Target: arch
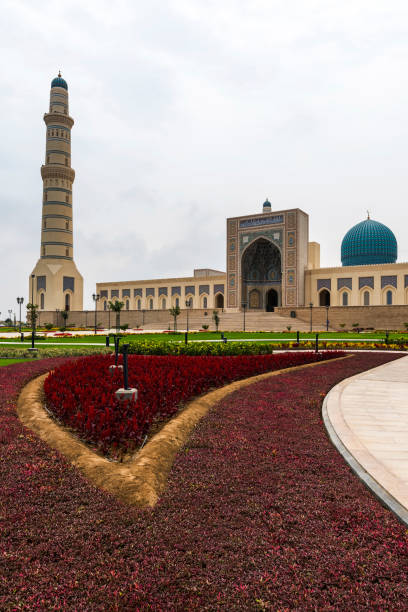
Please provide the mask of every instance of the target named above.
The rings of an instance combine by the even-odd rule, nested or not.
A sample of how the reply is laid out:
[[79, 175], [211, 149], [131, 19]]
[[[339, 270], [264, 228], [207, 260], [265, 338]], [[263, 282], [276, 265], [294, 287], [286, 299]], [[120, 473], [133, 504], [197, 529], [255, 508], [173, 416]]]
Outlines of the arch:
[[395, 288], [394, 288], [389, 285], [385, 287], [384, 288], [382, 294], [382, 304], [385, 305], [391, 305], [395, 304]]
[[249, 308], [258, 309], [262, 308], [261, 307], [261, 298], [260, 291], [257, 289], [252, 289], [249, 293]]
[[281, 293], [282, 277], [282, 258], [280, 249], [275, 243], [265, 236], [259, 236], [248, 245], [244, 250], [241, 259], [241, 277], [242, 281], [241, 291], [242, 301], [247, 303], [249, 309], [272, 308], [279, 304], [279, 297]]
[[319, 306], [330, 306], [331, 297], [330, 292], [328, 289], [322, 289], [319, 293]]
[[[193, 308], [194, 306], [194, 300], [192, 295], [188, 295], [187, 297], [186, 295], [186, 307]], [[188, 303], [188, 307], [187, 305]]]
[[279, 296], [278, 292], [274, 289], [272, 288], [267, 291], [266, 296], [266, 311], [269, 312], [273, 312], [275, 308], [275, 307], [279, 306]]
[[70, 309], [70, 294], [68, 293], [66, 293], [64, 299], [64, 305], [65, 303], [64, 309], [65, 311], [69, 311]]
[[351, 294], [348, 290], [343, 288], [341, 292], [339, 294], [339, 305], [342, 306], [349, 306], [350, 304]]
[[360, 305], [365, 306], [370, 306], [370, 305], [372, 301], [372, 289], [366, 286], [364, 286], [360, 291]]
[[215, 297], [215, 307], [218, 308], [224, 308], [224, 298], [223, 294], [219, 293], [217, 293]]
[[165, 310], [166, 308], [166, 300], [164, 297], [162, 300], [162, 309]]
[[45, 298], [45, 296], [43, 292], [40, 295], [40, 309], [43, 310], [44, 310]]

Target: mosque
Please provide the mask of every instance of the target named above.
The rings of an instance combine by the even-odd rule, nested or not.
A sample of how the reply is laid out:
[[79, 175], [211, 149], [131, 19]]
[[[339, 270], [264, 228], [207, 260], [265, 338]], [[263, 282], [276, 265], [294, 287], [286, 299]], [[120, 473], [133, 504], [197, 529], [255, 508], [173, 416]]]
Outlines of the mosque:
[[[393, 232], [383, 224], [369, 217], [353, 226], [345, 235], [341, 244], [341, 266], [325, 268], [320, 265], [320, 244], [309, 241], [309, 216], [299, 208], [272, 212], [271, 204], [267, 199], [258, 213], [226, 219], [226, 272], [207, 268], [196, 269], [190, 277], [98, 282], [96, 288], [100, 310], [108, 311], [108, 301], [118, 299], [124, 302], [126, 311], [166, 311], [175, 305], [183, 309], [220, 309], [226, 313], [257, 312], [295, 313], [311, 306], [350, 309], [357, 307], [408, 306], [408, 263], [397, 263], [397, 243]], [[71, 166], [71, 132], [74, 122], [69, 114], [67, 82], [59, 74], [51, 83], [49, 111], [43, 116], [46, 127], [46, 144], [45, 163], [41, 168], [43, 191], [40, 258], [30, 276], [29, 299], [39, 305], [39, 311], [50, 314], [62, 310], [83, 313], [83, 279], [74, 262], [73, 241], [73, 208], [72, 189], [75, 173]], [[403, 314], [408, 319], [408, 307]]]

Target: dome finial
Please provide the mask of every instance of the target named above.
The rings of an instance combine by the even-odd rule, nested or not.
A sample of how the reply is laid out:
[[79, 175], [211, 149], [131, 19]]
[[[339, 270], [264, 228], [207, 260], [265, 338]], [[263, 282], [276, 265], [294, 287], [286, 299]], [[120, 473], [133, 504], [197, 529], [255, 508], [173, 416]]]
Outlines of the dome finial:
[[61, 72], [59, 69], [58, 76], [60, 79], [61, 77]]
[[367, 211], [367, 218], [369, 221], [370, 218], [370, 214], [368, 209]]

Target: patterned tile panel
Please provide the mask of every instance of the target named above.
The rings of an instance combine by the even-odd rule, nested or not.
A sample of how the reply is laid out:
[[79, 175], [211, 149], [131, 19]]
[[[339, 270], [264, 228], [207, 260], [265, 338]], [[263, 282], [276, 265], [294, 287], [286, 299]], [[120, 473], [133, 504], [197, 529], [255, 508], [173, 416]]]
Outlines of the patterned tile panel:
[[352, 290], [352, 278], [338, 278], [337, 281], [337, 289], [339, 290], [343, 288], [347, 288], [351, 290]]
[[372, 276], [368, 276], [370, 277], [359, 277], [359, 289], [360, 289], [365, 286], [369, 287], [373, 289], [374, 289], [374, 277]]
[[388, 285], [397, 288], [397, 276], [395, 275], [389, 275], [385, 276], [381, 276], [381, 289]]
[[329, 290], [330, 292], [331, 290], [331, 279], [317, 279], [317, 291], [319, 291], [324, 288]]

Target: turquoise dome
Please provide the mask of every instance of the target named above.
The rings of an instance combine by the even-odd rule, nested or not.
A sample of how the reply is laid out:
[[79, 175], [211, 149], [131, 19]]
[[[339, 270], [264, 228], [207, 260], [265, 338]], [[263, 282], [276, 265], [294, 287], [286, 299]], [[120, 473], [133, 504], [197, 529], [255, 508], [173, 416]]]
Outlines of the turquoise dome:
[[68, 90], [68, 86], [66, 81], [62, 78], [60, 72], [58, 76], [59, 77], [57, 77], [53, 79], [51, 84], [51, 88], [56, 87], [61, 87], [67, 90]]
[[267, 207], [271, 208], [271, 204], [267, 198], [266, 200], [263, 204], [263, 208]]
[[391, 230], [383, 224], [369, 218], [353, 226], [346, 234], [343, 239], [341, 246], [341, 258], [343, 266], [362, 265], [389, 263], [395, 263], [397, 256], [397, 242], [395, 236]]

